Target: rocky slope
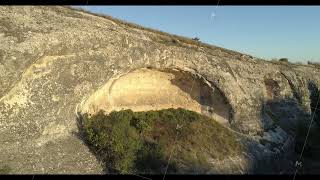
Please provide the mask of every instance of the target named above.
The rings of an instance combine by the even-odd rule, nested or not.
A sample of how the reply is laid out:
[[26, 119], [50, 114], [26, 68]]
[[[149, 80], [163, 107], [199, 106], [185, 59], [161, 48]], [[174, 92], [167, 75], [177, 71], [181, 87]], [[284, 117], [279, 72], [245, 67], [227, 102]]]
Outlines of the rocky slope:
[[[253, 173], [260, 162], [282, 156], [286, 149], [292, 149], [293, 141], [293, 129], [298, 120], [309, 116], [311, 111], [310, 106], [311, 101], [309, 97], [312, 90], [310, 84], [320, 89], [320, 70], [311, 66], [296, 65], [283, 63], [273, 63], [214, 46], [209, 47], [198, 43], [191, 43], [182, 39], [122, 23], [118, 21], [65, 7], [1, 6], [0, 11], [0, 143], [0, 165], [10, 166], [13, 173], [103, 173], [103, 168], [78, 136], [77, 118], [83, 110], [82, 105], [107, 85], [112, 78], [127, 74], [136, 69], [147, 68], [160, 70], [167, 69], [175, 69], [197, 75], [205, 80], [212, 88], [217, 90], [230, 108], [230, 112], [227, 126], [240, 136], [247, 146], [247, 150], [242, 157], [226, 157], [225, 161], [212, 161], [214, 166], [218, 165], [220, 172], [239, 173]], [[274, 123], [274, 118], [278, 120], [277, 124]]]

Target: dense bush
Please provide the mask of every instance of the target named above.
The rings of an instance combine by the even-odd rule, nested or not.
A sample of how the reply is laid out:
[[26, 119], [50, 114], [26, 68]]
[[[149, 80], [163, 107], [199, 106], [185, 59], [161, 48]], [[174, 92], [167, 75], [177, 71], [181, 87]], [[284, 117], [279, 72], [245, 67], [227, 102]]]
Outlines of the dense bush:
[[308, 61], [307, 63], [310, 65], [320, 65], [320, 62], [314, 62]]
[[193, 38], [191, 39], [197, 41], [201, 40], [197, 37]]
[[[137, 132], [134, 127], [130, 126], [130, 122], [132, 118], [133, 112], [129, 110], [119, 113], [113, 112], [106, 116], [101, 112], [91, 118], [86, 118], [84, 122], [84, 126], [87, 136], [87, 140], [94, 148], [98, 152], [104, 152], [99, 154], [103, 160], [109, 163], [112, 168], [117, 169], [122, 171], [121, 173], [131, 172], [133, 168], [133, 162], [135, 159], [135, 154], [139, 149], [141, 145], [141, 140]], [[113, 169], [109, 169], [109, 170], [113, 172]]]
[[[102, 111], [91, 117], [84, 116], [83, 123], [83, 128], [87, 142], [94, 151], [97, 156], [106, 163], [109, 172], [124, 173], [135, 173], [160, 174], [164, 173], [168, 164], [168, 173], [173, 173], [177, 172], [179, 167], [184, 164], [189, 169], [194, 169], [194, 165], [199, 169], [209, 169], [201, 166], [209, 166], [206, 157], [209, 156], [215, 158], [222, 158], [227, 155], [234, 155], [240, 152], [240, 146], [231, 132], [213, 120], [194, 112], [179, 108], [180, 109], [167, 109], [158, 111], [138, 112], [134, 112], [127, 110], [116, 112], [112, 112], [106, 116]], [[174, 157], [171, 162], [167, 164], [171, 152], [174, 152]], [[205, 151], [202, 146], [206, 147]]]
[[308, 83], [308, 87], [310, 94], [310, 105], [312, 114], [314, 114], [314, 120], [318, 125], [320, 128], [320, 113], [319, 106], [320, 108], [320, 103], [318, 99], [320, 96], [320, 91], [317, 86], [314, 82], [310, 82]]
[[279, 61], [282, 62], [289, 62], [288, 59], [289, 58], [280, 58]]
[[[160, 145], [156, 143], [149, 142], [145, 142], [144, 146], [142, 146], [142, 147], [137, 154], [136, 167], [139, 173], [140, 172], [147, 173], [147, 174], [156, 173], [164, 173], [167, 163], [167, 161], [165, 157], [165, 149]], [[175, 167], [171, 168], [169, 169], [174, 169]]]

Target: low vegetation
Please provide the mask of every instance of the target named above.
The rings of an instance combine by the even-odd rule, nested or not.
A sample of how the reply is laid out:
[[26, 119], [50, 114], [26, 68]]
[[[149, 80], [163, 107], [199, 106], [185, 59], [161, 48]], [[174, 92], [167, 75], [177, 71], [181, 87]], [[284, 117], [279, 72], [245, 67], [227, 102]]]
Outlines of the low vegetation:
[[313, 116], [315, 122], [320, 128], [320, 109], [319, 111], [320, 103], [320, 90], [314, 82], [310, 81], [308, 84], [308, 88], [310, 93], [310, 106], [312, 114], [314, 114], [314, 118]]
[[[302, 157], [303, 165], [301, 169], [301, 173], [306, 174], [318, 173], [317, 169], [320, 169], [320, 146], [319, 142], [320, 136], [320, 112], [319, 108], [318, 99], [320, 93], [317, 87], [313, 83], [309, 83], [310, 97], [311, 105], [310, 103], [311, 111], [311, 115], [309, 118], [301, 119], [297, 127], [296, 136], [296, 143], [295, 150], [298, 155], [302, 153]], [[313, 124], [310, 127], [311, 119]], [[303, 149], [303, 154], [302, 152]]]
[[[84, 115], [83, 120], [83, 129], [86, 141], [95, 153], [106, 165], [109, 172], [120, 173], [124, 174], [129, 173], [156, 174], [163, 174], [168, 166], [167, 173], [204, 173], [210, 170], [210, 165], [208, 158], [222, 159], [227, 156], [238, 155], [241, 151], [241, 147], [233, 133], [213, 120], [197, 113], [180, 108], [178, 109], [166, 109], [158, 111], [138, 112], [134, 112], [130, 110], [125, 110], [117, 112], [112, 112], [106, 116], [102, 111], [91, 117]], [[171, 154], [172, 156], [169, 164], [167, 164]]]
[[314, 66], [315, 67], [320, 68], [320, 62], [314, 62], [308, 61], [308, 63], [307, 61], [308, 65]]
[[306, 139], [307, 133], [308, 135], [309, 125], [310, 120], [307, 124], [306, 122], [301, 122], [298, 126], [297, 130], [296, 139], [295, 151], [299, 158], [303, 148], [303, 150], [302, 157], [301, 161], [303, 162], [303, 166], [300, 170], [301, 173], [318, 173], [317, 169], [319, 169], [320, 167], [320, 154], [319, 156], [320, 150], [319, 140], [320, 138], [320, 127], [318, 126], [311, 126], [309, 134], [307, 140]]
[[[200, 40], [198, 37], [193, 38], [172, 34], [155, 29], [146, 27], [140, 25], [115, 18], [111, 16], [99, 13], [93, 13], [82, 8], [78, 7], [63, 6], [66, 8], [73, 10], [75, 10], [86, 13], [96, 16], [105, 18], [112, 21], [120, 26], [125, 27], [134, 28], [153, 33], [156, 33], [156, 36], [150, 36], [149, 38], [156, 42], [164, 43], [168, 45], [172, 45], [182, 47], [198, 50], [199, 47], [203, 47], [208, 49], [211, 50], [218, 50], [219, 53], [225, 53], [234, 57], [234, 58], [238, 58], [241, 57], [241, 53], [240, 53], [236, 51], [227, 49], [202, 42]], [[306, 65], [299, 63], [294, 63], [290, 62], [287, 58], [280, 58], [279, 60], [275, 59], [268, 61], [258, 58], [254, 58], [257, 60], [274, 63], [275, 64], [279, 64], [289, 66], [293, 65], [306, 66], [310, 65], [317, 68], [320, 68], [319, 64], [318, 63], [314, 63]], [[252, 57], [248, 55], [248, 56], [252, 58]], [[210, 53], [209, 50], [208, 53]]]
[[267, 109], [265, 110], [268, 115], [273, 122], [274, 125], [278, 125], [280, 121], [280, 119], [275, 115], [274, 115], [270, 109]]
[[284, 62], [288, 63], [289, 62], [288, 58], [280, 58], [279, 60], [280, 62]]
[[296, 62], [292, 62], [288, 60], [290, 59], [286, 58], [282, 58], [278, 59], [277, 58], [273, 58], [268, 61], [265, 62], [269, 62], [275, 64], [286, 66], [290, 68], [297, 66], [302, 66], [309, 67], [320, 68], [320, 63], [310, 62], [311, 61], [305, 62], [298, 61]]
[[197, 51], [198, 47], [202, 47], [207, 48], [213, 50], [219, 50], [220, 53], [225, 53], [236, 56], [240, 56], [238, 52], [232, 50], [226, 49], [202, 42], [201, 42], [199, 38], [195, 37], [195, 38], [186, 37], [178, 35], [172, 34], [155, 29], [146, 27], [140, 25], [116, 18], [115, 18], [111, 16], [99, 13], [93, 13], [82, 8], [78, 7], [63, 6], [66, 8], [90, 14], [96, 16], [100, 17], [105, 18], [112, 21], [120, 26], [127, 28], [133, 28], [141, 30], [148, 32], [155, 33], [156, 36], [150, 36], [150, 37], [153, 41], [158, 42], [164, 43], [168, 45], [172, 45], [182, 47], [196, 49]]
[[12, 171], [11, 170], [10, 166], [6, 165], [5, 165], [1, 167], [0, 165], [0, 174], [8, 174]]

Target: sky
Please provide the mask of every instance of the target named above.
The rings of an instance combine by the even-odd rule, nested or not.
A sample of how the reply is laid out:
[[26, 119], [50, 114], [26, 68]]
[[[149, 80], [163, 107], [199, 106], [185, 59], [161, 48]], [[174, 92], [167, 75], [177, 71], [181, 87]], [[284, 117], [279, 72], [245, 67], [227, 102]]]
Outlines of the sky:
[[302, 62], [306, 63], [307, 61], [320, 62], [320, 6], [79, 6], [90, 11], [105, 14], [144, 26], [160, 30], [166, 32], [191, 38], [196, 37], [200, 38], [200, 41], [251, 55], [257, 57], [266, 59], [281, 58], [287, 58], [293, 62]]

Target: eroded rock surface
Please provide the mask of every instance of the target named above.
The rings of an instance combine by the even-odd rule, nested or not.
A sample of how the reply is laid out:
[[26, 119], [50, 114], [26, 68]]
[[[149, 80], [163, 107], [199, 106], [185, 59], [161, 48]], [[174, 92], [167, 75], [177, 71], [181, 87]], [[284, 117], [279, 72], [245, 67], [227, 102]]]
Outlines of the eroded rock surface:
[[172, 108], [182, 108], [204, 114], [228, 126], [231, 119], [231, 108], [219, 90], [215, 88], [208, 82], [194, 74], [175, 69], [169, 70], [160, 70], [141, 68], [129, 72], [120, 76], [113, 78], [107, 82], [105, 86], [89, 97], [84, 104], [79, 107], [79, 111], [82, 111], [82, 113], [95, 114], [101, 110], [106, 112], [117, 111], [128, 109], [139, 112], [140, 111], [158, 110]]
[[[278, 64], [256, 59], [250, 56], [212, 46], [211, 48], [189, 44], [182, 41], [171, 43], [160, 40], [167, 36], [136, 28], [101, 17], [64, 7], [1, 6], [0, 11], [0, 150], [0, 164], [6, 164], [12, 168], [14, 173], [103, 173], [103, 168], [77, 135], [78, 130], [77, 125], [78, 108], [87, 103], [87, 99], [95, 95], [116, 77], [140, 68], [165, 69], [177, 69], [198, 74], [215, 89], [219, 91], [230, 111], [225, 119], [231, 119], [230, 126], [234, 132], [240, 134], [248, 145], [248, 151], [244, 152], [246, 159], [233, 158], [226, 157], [226, 161], [218, 162], [211, 160], [219, 167], [223, 167], [226, 172], [244, 173], [251, 172], [255, 161], [283, 152], [283, 147], [291, 148], [286, 143], [291, 142], [289, 132], [285, 136], [280, 129], [271, 130], [274, 124], [271, 117], [275, 115], [279, 119], [281, 128], [290, 130], [289, 126], [302, 116], [311, 112], [308, 85], [311, 82], [320, 87], [320, 70], [310, 66]], [[123, 83], [127, 83], [128, 79], [119, 79], [118, 86], [115, 82], [116, 91], [111, 91], [115, 109], [124, 106], [122, 98], [131, 95], [121, 89]], [[175, 90], [185, 97], [179, 105], [185, 105], [189, 100], [196, 110], [201, 110], [199, 103], [180, 88]], [[158, 76], [165, 83], [170, 83], [170, 73]], [[139, 96], [140, 91], [129, 84], [133, 96]], [[275, 141], [277, 145], [260, 144], [261, 139], [265, 139], [269, 142]], [[125, 107], [135, 107], [129, 100]], [[136, 83], [147, 84], [148, 78]], [[165, 87], [178, 87], [172, 83]], [[159, 95], [166, 96], [165, 92], [160, 91]], [[172, 100], [171, 105], [178, 105]], [[279, 106], [285, 111], [279, 111]], [[273, 135], [277, 131], [279, 135]], [[270, 108], [272, 113], [268, 113]]]

